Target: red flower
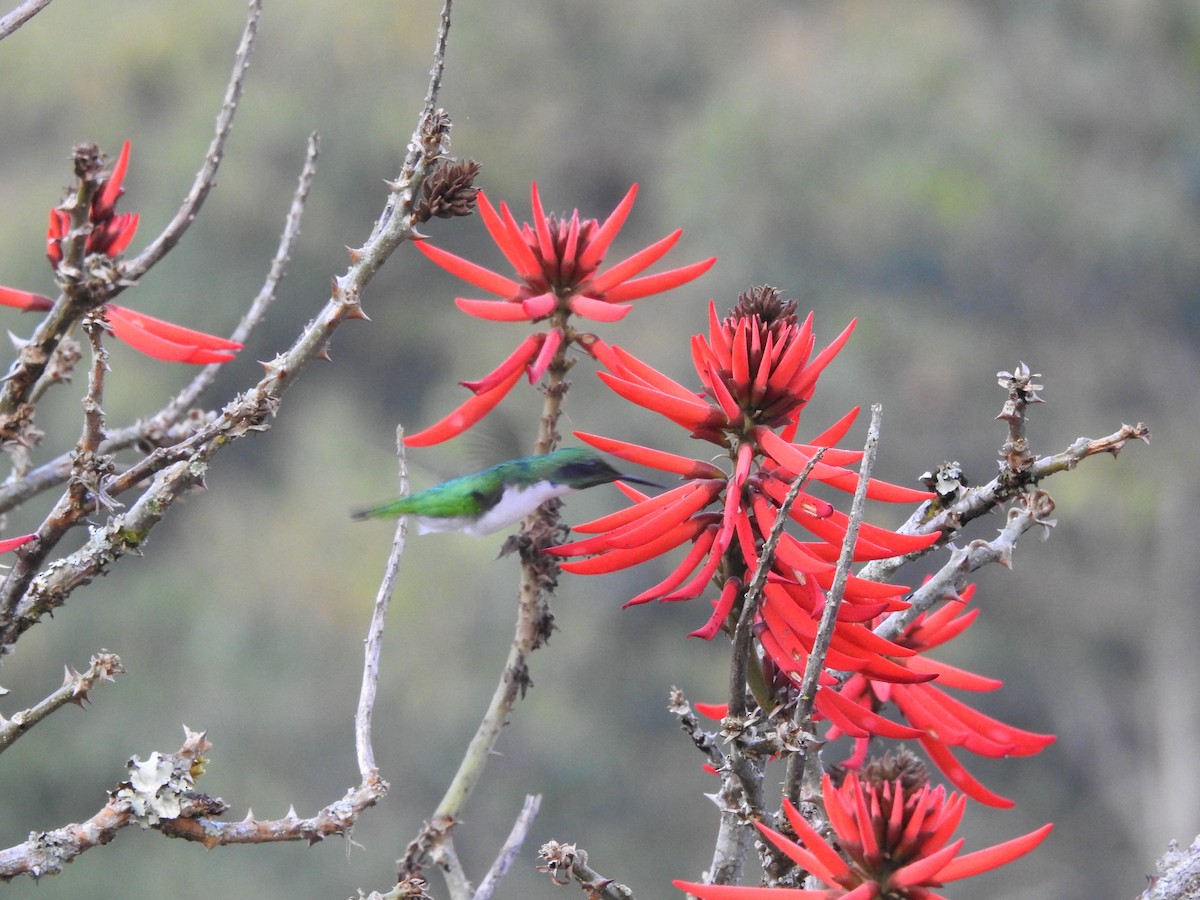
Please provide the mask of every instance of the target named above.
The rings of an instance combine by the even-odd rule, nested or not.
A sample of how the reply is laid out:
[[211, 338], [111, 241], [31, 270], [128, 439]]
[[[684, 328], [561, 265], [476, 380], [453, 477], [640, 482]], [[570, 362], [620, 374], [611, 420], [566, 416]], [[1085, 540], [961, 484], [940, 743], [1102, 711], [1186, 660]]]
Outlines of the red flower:
[[[862, 900], [883, 896], [892, 900], [935, 900], [940, 896], [932, 891], [946, 883], [1001, 867], [1036, 848], [1052, 830], [1052, 823], [1015, 839], [979, 851], [959, 856], [964, 840], [950, 841], [964, 811], [966, 797], [933, 787], [909, 765], [899, 776], [886, 781], [876, 773], [864, 780], [851, 773], [837, 789], [827, 774], [823, 779], [823, 798], [838, 849], [820, 835], [786, 799], [783, 812], [798, 838], [797, 842], [759, 823], [755, 823], [765, 837], [800, 868], [829, 886], [822, 890], [708, 885], [679, 881], [674, 885], [703, 900], [756, 900], [769, 897]], [[896, 768], [892, 761], [884, 761], [882, 768]]]
[[[114, 258], [125, 250], [136, 232], [140, 216], [130, 213], [115, 215], [115, 204], [124, 191], [122, 184], [128, 164], [131, 143], [126, 140], [110, 175], [97, 183], [89, 211], [90, 230], [85, 243], [85, 252], [103, 254]], [[68, 234], [70, 227], [70, 214], [63, 209], [51, 209], [47, 240], [47, 255], [54, 269], [61, 264], [63, 257], [61, 242]]]
[[[840, 689], [840, 696], [848, 702], [877, 714], [890, 699], [907, 721], [919, 731], [919, 743], [952, 784], [977, 801], [995, 807], [1012, 807], [1013, 802], [988, 790], [968, 772], [949, 749], [956, 746], [990, 758], [1034, 755], [1056, 739], [1052, 736], [1021, 730], [982, 714], [943, 692], [941, 686], [976, 691], [995, 690], [1003, 683], [928, 658], [923, 652], [958, 636], [972, 624], [980, 609], [964, 610], [974, 591], [974, 584], [962, 593], [962, 605], [950, 603], [931, 614], [922, 613], [896, 642], [910, 651], [910, 655], [893, 659], [900, 667], [937, 678], [936, 686], [931, 683], [906, 683], [873, 679], [866, 671], [853, 674]], [[856, 752], [845, 765], [856, 768], [866, 758], [868, 738], [858, 735]], [[840, 735], [836, 725], [825, 737], [832, 741]]]
[[[235, 351], [243, 348], [241, 343], [179, 326], [115, 304], [105, 304], [106, 315], [114, 335], [146, 355], [166, 361], [200, 364], [229, 361], [235, 358]], [[46, 296], [0, 286], [0, 304], [14, 307], [27, 311], [45, 311], [53, 307], [53, 301]]]
[[[231, 361], [242, 347], [241, 343], [179, 326], [114, 304], [105, 304], [107, 318], [114, 335], [143, 353], [160, 360], [198, 364]], [[129, 158], [130, 144], [127, 139], [110, 175], [97, 182], [89, 210], [90, 231], [85, 243], [85, 252], [115, 257], [125, 250], [136, 232], [139, 217], [135, 214], [115, 214], [115, 204], [124, 191], [122, 184]], [[54, 208], [50, 213], [46, 255], [56, 270], [64, 259], [62, 241], [69, 235], [71, 220], [69, 212]], [[0, 304], [28, 311], [47, 311], [53, 307], [54, 301], [43, 295], [0, 286]]]
[[634, 278], [664, 256], [683, 234], [680, 229], [600, 273], [599, 267], [633, 205], [638, 185], [634, 185], [603, 225], [594, 219], [581, 220], [577, 209], [569, 219], [545, 215], [535, 183], [531, 191], [534, 223], [519, 225], [503, 201], [497, 212], [482, 191], [477, 195], [478, 207], [491, 237], [516, 271], [517, 281], [424, 242], [415, 245], [424, 255], [453, 274], [504, 299], [499, 300], [456, 298], [456, 305], [467, 314], [493, 321], [551, 321], [549, 330], [529, 336], [497, 369], [478, 381], [461, 383], [476, 395], [445, 418], [429, 428], [405, 438], [407, 446], [425, 446], [447, 440], [464, 431], [496, 407], [525, 371], [531, 383], [539, 380], [564, 344], [575, 343], [590, 351], [590, 342], [567, 325], [570, 314], [604, 322], [617, 321], [629, 312], [628, 302], [678, 287], [700, 276], [716, 262], [713, 258], [654, 275]]
[[[710, 304], [710, 338], [693, 337], [693, 360], [705, 391], [699, 396], [628, 353], [592, 337], [591, 350], [608, 370], [599, 376], [626, 399], [667, 416], [697, 437], [728, 448], [732, 474], [714, 465], [594, 435], [576, 433], [582, 440], [624, 459], [680, 475], [685, 484], [654, 498], [620, 485], [635, 502], [633, 507], [574, 528], [597, 535], [551, 549], [553, 555], [590, 557], [562, 564], [564, 571], [594, 575], [636, 565], [690, 541], [691, 550], [667, 578], [633, 598], [628, 604], [695, 598], [713, 581], [722, 589], [709, 622], [692, 634], [709, 639], [730, 620], [774, 524], [791, 481], [802, 471], [820, 447], [826, 454], [811, 472], [810, 480], [852, 493], [858, 475], [844, 466], [856, 462], [862, 454], [833, 448], [853, 423], [853, 412], [807, 444], [792, 443], [802, 409], [823, 369], [849, 337], [850, 327], [814, 358], [811, 314], [802, 324], [796, 320], [794, 302], [783, 302], [774, 288], [762, 288], [743, 295], [731, 315], [721, 322]], [[776, 550], [760, 615], [759, 639], [767, 656], [786, 674], [795, 676], [811, 645], [847, 526], [847, 517], [828, 503], [802, 490], [789, 516], [817, 540], [804, 541], [785, 533]], [[911, 681], [933, 677], [909, 672], [886, 659], [909, 651], [876, 637], [862, 623], [885, 611], [905, 607], [898, 598], [907, 588], [849, 578], [830, 666]], [[863, 523], [854, 550], [855, 561], [888, 557], [924, 548], [939, 535], [904, 536]], [[913, 502], [933, 496], [872, 479], [867, 496], [894, 502]], [[855, 706], [824, 697], [823, 705]]]

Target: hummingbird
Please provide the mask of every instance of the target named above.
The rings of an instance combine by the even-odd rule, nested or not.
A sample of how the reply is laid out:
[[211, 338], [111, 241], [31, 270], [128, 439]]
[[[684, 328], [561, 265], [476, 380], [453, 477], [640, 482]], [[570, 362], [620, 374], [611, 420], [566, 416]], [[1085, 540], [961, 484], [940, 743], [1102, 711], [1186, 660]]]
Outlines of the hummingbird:
[[413, 515], [417, 518], [420, 533], [459, 531], [475, 536], [493, 533], [522, 519], [548, 500], [579, 490], [620, 480], [656, 487], [661, 487], [653, 482], [620, 473], [594, 451], [584, 448], [566, 448], [547, 454], [512, 459], [477, 473], [454, 478], [417, 493], [401, 497], [383, 505], [354, 513], [353, 519], [386, 518]]

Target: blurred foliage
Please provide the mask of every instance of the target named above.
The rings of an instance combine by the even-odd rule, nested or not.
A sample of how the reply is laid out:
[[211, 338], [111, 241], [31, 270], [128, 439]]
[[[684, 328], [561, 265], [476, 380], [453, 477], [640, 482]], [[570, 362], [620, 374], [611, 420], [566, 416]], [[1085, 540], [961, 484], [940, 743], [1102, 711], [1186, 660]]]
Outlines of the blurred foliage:
[[[983, 706], [1018, 726], [1059, 734], [1040, 758], [977, 764], [984, 781], [1019, 802], [1013, 814], [973, 809], [965, 825], [969, 850], [1056, 821], [1054, 837], [1028, 861], [955, 890], [955, 898], [1133, 896], [1167, 842], [1200, 832], [1200, 778], [1190, 751], [1200, 737], [1197, 701], [1196, 423], [1200, 421], [1200, 8], [1188, 0], [1086, 0], [718, 3], [713, 0], [459, 3], [452, 30], [443, 104], [455, 118], [454, 151], [484, 163], [483, 187], [527, 219], [529, 182], [536, 179], [549, 208], [603, 217], [633, 180], [643, 187], [615, 255], [683, 226], [675, 264], [718, 254], [719, 264], [699, 287], [648, 301], [604, 334], [688, 382], [687, 336], [702, 329], [709, 296], [724, 310], [748, 284], [776, 283], [816, 309], [819, 340], [858, 315], [861, 325], [806, 414], [815, 431], [855, 404], [885, 404], [881, 475], [902, 484], [946, 458], [986, 481], [1003, 435], [993, 374], [1025, 359], [1048, 385], [1030, 434], [1040, 452], [1145, 419], [1157, 440], [1050, 482], [1061, 524], [1045, 546], [1023, 545], [1014, 571], [982, 575], [983, 624], [942, 655], [1007, 681]], [[333, 344], [334, 364], [307, 373], [270, 432], [242, 445], [211, 472], [210, 489], [174, 514], [145, 549], [27, 635], [0, 671], [6, 713], [29, 705], [102, 646], [121, 654], [130, 674], [96, 692], [90, 711], [64, 710], [15, 745], [0, 765], [0, 844], [94, 813], [130, 755], [177, 748], [183, 723], [207, 730], [216, 747], [202, 788], [270, 816], [313, 811], [355, 783], [351, 726], [364, 628], [390, 537], [384, 528], [350, 523], [348, 510], [394, 492], [393, 422], [423, 428], [464, 397], [454, 381], [482, 375], [514, 345], [521, 329], [467, 320], [449, 302], [464, 287], [405, 250], [375, 280], [363, 301], [372, 323], [349, 325]], [[381, 207], [423, 98], [439, 5], [295, 2], [268, 6], [241, 110], [215, 192], [182, 246], [127, 296], [130, 306], [208, 331], [229, 330], [265, 275], [310, 130], [322, 133], [322, 164], [279, 308], [220, 383], [226, 393], [248, 379], [312, 314]], [[638, 570], [619, 577], [565, 580], [555, 608], [561, 630], [534, 661], [535, 688], [510, 725], [457, 843], [471, 873], [484, 871], [527, 791], [547, 795], [527, 846], [501, 897], [558, 896], [531, 867], [535, 847], [549, 838], [579, 841], [597, 869], [654, 898], [706, 866], [716, 823], [699, 760], [662, 709], [672, 683], [697, 700], [720, 697], [725, 652], [683, 639], [708, 613], [690, 604], [620, 611], [619, 604], [657, 576]], [[491, 542], [453, 535], [413, 540], [392, 614], [377, 717], [377, 755], [394, 791], [353, 833], [357, 848], [280, 846], [211, 852], [130, 830], [54, 879], [8, 886], [16, 896], [340, 896], [390, 885], [393, 861], [437, 802], [497, 675], [510, 636], [516, 567]], [[233, 58], [244, 3], [56, 2], [0, 46], [0, 283], [49, 293], [42, 233], [76, 141], [134, 142], [123, 209], [143, 213], [139, 247], [169, 219], [198, 166]], [[569, 404], [570, 425], [687, 453], [694, 446], [674, 427], [619, 405], [580, 362]], [[189, 375], [116, 346], [106, 408], [116, 423], [152, 410]], [[447, 450], [410, 455], [416, 487], [472, 467], [480, 450], [466, 438]], [[38, 420], [51, 436], [38, 456], [61, 452], [78, 434], [78, 398], [59, 390]], [[438, 245], [501, 265], [478, 220], [429, 225]], [[519, 453], [531, 443], [537, 402], [530, 390], [504, 411]], [[570, 499], [567, 520], [580, 521], [619, 502], [602, 491]], [[45, 515], [45, 499], [9, 518], [13, 534]], [[8, 310], [5, 328], [26, 335], [33, 321]]]

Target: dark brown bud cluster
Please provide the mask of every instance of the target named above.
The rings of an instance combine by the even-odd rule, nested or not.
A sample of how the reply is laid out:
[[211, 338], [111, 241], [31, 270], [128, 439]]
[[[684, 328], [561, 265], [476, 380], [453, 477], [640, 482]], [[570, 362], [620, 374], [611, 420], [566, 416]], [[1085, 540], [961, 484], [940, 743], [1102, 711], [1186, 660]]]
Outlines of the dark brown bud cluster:
[[478, 190], [473, 184], [481, 169], [481, 165], [473, 160], [442, 163], [423, 183], [422, 196], [414, 212], [419, 222], [424, 222], [435, 216], [443, 218], [471, 215], [474, 211]]
[[912, 795], [929, 783], [928, 771], [924, 763], [907, 749], [902, 748], [895, 754], [889, 753], [882, 757], [873, 759], [862, 771], [860, 778], [864, 784], [880, 786], [900, 780], [905, 793]]
[[758, 316], [759, 321], [770, 328], [778, 324], [784, 326], [796, 324], [797, 301], [783, 299], [781, 290], [768, 285], [752, 287], [739, 295], [736, 306], [730, 311], [728, 319], [733, 320]]

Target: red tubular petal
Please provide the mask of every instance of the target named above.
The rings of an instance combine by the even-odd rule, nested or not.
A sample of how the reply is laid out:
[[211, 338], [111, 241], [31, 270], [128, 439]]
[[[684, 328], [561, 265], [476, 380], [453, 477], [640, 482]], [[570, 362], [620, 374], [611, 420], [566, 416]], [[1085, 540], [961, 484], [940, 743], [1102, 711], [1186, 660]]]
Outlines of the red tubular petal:
[[615, 237], [623, 225], [633, 205], [639, 187], [635, 182], [618, 205], [595, 233], [579, 257], [579, 268], [585, 271], [593, 269], [599, 265]]
[[642, 592], [624, 604], [622, 608], [648, 602], [662, 597], [673, 591], [687, 579], [709, 552], [719, 530], [715, 525], [705, 528], [695, 539], [692, 547], [684, 558], [670, 574], [656, 585]]
[[552, 267], [557, 270], [559, 259], [554, 247], [553, 236], [550, 231], [548, 221], [543, 209], [536, 183], [531, 184], [531, 204], [533, 216], [533, 224], [542, 260], [543, 268]]
[[615, 322], [623, 318], [631, 311], [631, 307], [612, 303], [592, 297], [579, 294], [571, 295], [567, 303], [572, 312], [582, 317], [603, 322]]
[[810, 445], [829, 447], [837, 444], [844, 438], [854, 423], [861, 407], [854, 407], [842, 417], [822, 433], [809, 441]]
[[814, 342], [811, 332], [811, 313], [808, 320], [809, 330], [796, 335], [788, 342], [779, 361], [772, 371], [768, 380], [768, 389], [775, 394], [780, 394], [788, 391], [788, 385], [809, 358]]
[[729, 336], [722, 327], [716, 311], [715, 302], [710, 299], [709, 308], [709, 324], [710, 332], [709, 341], [711, 350], [717, 357], [720, 363], [720, 367], [727, 369], [731, 367], [731, 348], [728, 340]]
[[748, 340], [748, 334], [750, 322], [746, 317], [738, 320], [732, 343], [731, 365], [730, 370], [734, 384], [742, 388], [748, 388], [750, 380], [749, 370], [750, 366]]
[[633, 527], [621, 530], [619, 534], [610, 533], [609, 544], [613, 549], [631, 549], [678, 525], [709, 504], [715, 495], [702, 485], [693, 485], [690, 492], [683, 493], [675, 500], [652, 515], [647, 516]]
[[433, 246], [424, 241], [415, 242], [416, 248], [431, 261], [457, 276], [484, 290], [506, 297], [514, 298], [519, 294], [521, 285], [486, 268], [449, 252]]
[[560, 278], [562, 283], [570, 283], [575, 276], [580, 229], [579, 210], [575, 210], [571, 217], [564, 246], [561, 255]]
[[115, 164], [112, 172], [106, 181], [99, 195], [93, 204], [93, 212], [94, 218], [106, 218], [111, 216], [114, 206], [121, 193], [122, 184], [127, 168], [130, 150], [130, 141], [126, 140]]
[[716, 571], [731, 541], [735, 531], [733, 519], [737, 507], [736, 492], [729, 490], [726, 495], [725, 513], [719, 530], [713, 543], [709, 558], [697, 574], [687, 583], [671, 593], [660, 598], [661, 602], [668, 602], [688, 600], [698, 596], [708, 585]]
[[241, 350], [241, 344], [226, 337], [219, 337], [171, 323], [133, 310], [125, 306], [108, 304], [108, 317], [111, 324], [114, 310], [123, 321], [135, 325], [157, 336], [176, 343], [185, 343], [208, 350]]
[[562, 329], [555, 328], [544, 335], [545, 339], [537, 355], [529, 366], [528, 377], [531, 384], [539, 381], [552, 361], [562, 344], [564, 339]]
[[639, 299], [673, 289], [696, 279], [708, 271], [716, 263], [716, 257], [664, 272], [627, 281], [606, 291], [606, 298], [611, 302], [625, 302]]
[[60, 209], [51, 209], [49, 216], [49, 223], [47, 235], [49, 241], [56, 241], [66, 236], [69, 229], [70, 218], [68, 213]]
[[9, 552], [22, 546], [37, 538], [37, 533], [33, 533], [9, 539], [0, 540], [0, 553]]
[[938, 880], [943, 882], [961, 879], [994, 869], [1013, 861], [1037, 847], [1053, 829], [1053, 823], [1049, 823], [1025, 835], [994, 846], [967, 854], [951, 861], [937, 873]]
[[515, 225], [509, 226], [499, 215], [489, 201], [484, 191], [480, 190], [477, 195], [477, 205], [486, 228], [494, 241], [511, 265], [526, 279], [531, 279], [541, 274], [541, 268], [536, 258], [521, 236], [519, 229]]
[[[852, 873], [849, 866], [833, 848], [804, 818], [791, 802], [785, 799], [783, 805], [786, 818], [811, 855], [815, 857], [820, 864], [817, 870], [810, 870], [831, 886]], [[852, 832], [838, 832], [839, 837], [844, 838], [851, 836]], [[832, 792], [831, 787], [825, 790], [826, 795]]]
[[682, 228], [676, 231], [595, 276], [587, 286], [590, 292], [600, 295], [626, 281], [645, 269], [664, 256], [674, 245], [682, 234]]
[[1016, 806], [1014, 802], [989, 790], [970, 774], [951, 752], [945, 744], [926, 735], [917, 740], [933, 762], [952, 784], [976, 801], [995, 808], [1009, 808]]
[[124, 213], [110, 220], [112, 235], [107, 242], [107, 246], [104, 251], [109, 257], [115, 257], [124, 251], [132, 240], [136, 232], [140, 218], [138, 214]]
[[627, 461], [676, 474], [687, 479], [719, 479], [723, 482], [727, 475], [715, 464], [590, 433], [575, 431], [574, 436], [596, 448]]
[[725, 418], [718, 411], [699, 399], [685, 399], [618, 378], [606, 372], [600, 371], [596, 375], [617, 393], [634, 403], [657, 412], [686, 428], [695, 429], [706, 425], [715, 426], [725, 422]]
[[923, 655], [913, 658], [908, 665], [915, 671], [922, 671], [936, 675], [939, 686], [975, 691], [987, 691], [996, 690], [1004, 683], [998, 679], [988, 678], [939, 661], [933, 660]]
[[504, 322], [529, 321], [533, 318], [527, 314], [521, 303], [508, 300], [485, 300], [456, 297], [454, 302], [457, 307], [466, 314], [485, 320]]
[[706, 624], [692, 632], [688, 636], [711, 640], [716, 634], [728, 616], [735, 600], [739, 594], [742, 586], [740, 579], [730, 578], [724, 585], [720, 596], [715, 605], [713, 613]]
[[242, 348], [240, 343], [180, 326], [113, 304], [107, 304], [107, 316], [114, 335], [143, 353], [162, 360], [200, 364], [229, 361], [235, 357], [233, 352]]
[[[708, 383], [710, 392], [722, 410], [728, 422], [738, 422], [743, 418], [741, 408], [730, 392], [722, 377], [720, 372], [710, 368], [708, 372]], [[741, 446], [752, 448], [752, 444], [746, 443]]]
[[47, 311], [53, 307], [53, 301], [49, 298], [42, 295], [2, 286], [0, 286], [0, 305], [14, 307], [26, 311]]
[[887, 719], [873, 712], [869, 707], [861, 705], [842, 696], [833, 688], [820, 688], [816, 700], [821, 702], [823, 711], [830, 712], [835, 710], [841, 719], [852, 723], [867, 733], [856, 734], [844, 726], [846, 733], [859, 737], [865, 737], [871, 734], [901, 740], [919, 738], [923, 733], [920, 729], [907, 726]]
[[814, 359], [799, 373], [789, 382], [787, 390], [799, 397], [805, 397], [812, 389], [823, 370], [832, 360], [841, 349], [849, 338], [857, 323], [857, 319], [852, 319], [843, 331], [830, 344], [820, 351]]
[[635, 548], [624, 550], [614, 550], [586, 559], [561, 564], [562, 570], [576, 574], [604, 574], [633, 566], [667, 552], [690, 538], [694, 530], [691, 523], [684, 523], [654, 540]]
[[597, 336], [589, 333], [576, 334], [575, 343], [605, 367], [615, 374], [622, 374], [621, 366], [615, 352], [616, 348], [608, 344]]
[[[986, 677], [922, 655], [915, 658], [910, 665], [913, 669], [937, 675], [938, 686], [973, 691], [993, 691], [1004, 685], [1001, 680]], [[909, 644], [908, 640], [904, 639], [904, 643]]]
[[652, 498], [645, 499], [635, 505], [573, 527], [574, 531], [586, 533], [611, 532], [651, 515], [691, 490], [691, 484], [685, 484]]
[[518, 374], [527, 367], [546, 341], [547, 334], [533, 334], [528, 336], [515, 350], [490, 373], [479, 380], [458, 382], [476, 395], [486, 394], [494, 390], [506, 381], [510, 380], [514, 373]]
[[981, 755], [996, 756], [1002, 755], [1023, 756], [1036, 754], [1056, 740], [1055, 735], [1039, 734], [1019, 729], [988, 716], [931, 686], [927, 686], [920, 693], [923, 697], [947, 712], [966, 727], [990, 742], [1004, 748], [1003, 754], [995, 754], [964, 744], [967, 748]]
[[728, 885], [706, 884], [676, 880], [672, 882], [675, 887], [700, 900], [769, 900], [783, 898], [783, 900], [824, 900], [829, 896], [826, 890], [805, 890]]
[[521, 300], [521, 308], [530, 319], [537, 319], [545, 317], [553, 313], [558, 303], [558, 297], [553, 292], [547, 292]]
[[613, 373], [632, 381], [639, 381], [651, 387], [692, 402], [700, 402], [696, 393], [688, 389], [619, 346], [614, 346], [612, 350], [619, 363], [618, 370]]
[[920, 857], [914, 861], [895, 870], [889, 878], [889, 886], [894, 885], [904, 894], [909, 889], [930, 883], [941, 884], [939, 872], [964, 845], [966, 839], [960, 839], [933, 853]]
[[485, 416], [505, 397], [522, 374], [522, 368], [517, 368], [508, 378], [491, 391], [473, 396], [441, 420], [428, 428], [404, 438], [405, 445], [412, 447], [430, 446], [447, 440], [465, 431]]

